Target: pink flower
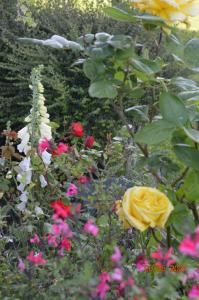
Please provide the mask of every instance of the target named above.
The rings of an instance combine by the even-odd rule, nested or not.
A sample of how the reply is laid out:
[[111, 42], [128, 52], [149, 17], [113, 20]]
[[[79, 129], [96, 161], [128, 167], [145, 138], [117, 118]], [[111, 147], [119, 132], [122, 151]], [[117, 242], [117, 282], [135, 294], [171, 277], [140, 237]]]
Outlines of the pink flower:
[[181, 243], [179, 247], [179, 251], [185, 255], [193, 257], [197, 257], [198, 253], [197, 254], [196, 241], [192, 240], [190, 236], [191, 235], [186, 235], [188, 236], [185, 236]]
[[50, 150], [51, 148], [48, 140], [47, 139], [43, 139], [38, 145], [38, 150], [39, 154], [41, 154], [46, 150]]
[[20, 271], [21, 272], [23, 272], [25, 269], [25, 264], [22, 259], [19, 259], [18, 268]]
[[143, 272], [148, 265], [149, 263], [146, 257], [144, 256], [146, 255], [139, 255], [136, 260], [136, 268], [139, 272]]
[[52, 151], [52, 155], [55, 156], [60, 156], [64, 153], [70, 152], [69, 151], [69, 147], [68, 145], [63, 143], [59, 143], [57, 147], [58, 148], [56, 148]]
[[69, 238], [73, 236], [73, 234], [68, 224], [61, 220], [59, 223], [55, 224], [52, 225], [52, 233], [57, 237], [61, 235], [61, 234], [65, 237]]
[[61, 242], [61, 249], [66, 249], [66, 251], [70, 251], [71, 249], [71, 244], [70, 240], [69, 240], [66, 238], [64, 238]]
[[43, 258], [43, 254], [44, 253], [40, 252], [37, 254], [34, 253], [34, 251], [31, 251], [27, 257], [27, 259], [31, 262], [36, 265], [44, 265], [48, 262], [44, 259]]
[[47, 238], [48, 240], [48, 245], [56, 248], [58, 245], [56, 236], [55, 236], [51, 234], [49, 234]]
[[80, 176], [78, 180], [78, 184], [85, 184], [89, 182], [90, 181], [88, 177], [83, 175], [84, 176]]
[[122, 258], [120, 250], [118, 246], [116, 246], [114, 252], [114, 253], [111, 257], [111, 261], [114, 263], [118, 263], [121, 259]]
[[69, 187], [68, 188], [66, 193], [67, 197], [72, 197], [70, 196], [77, 195], [78, 194], [78, 190], [75, 184], [71, 183]]
[[187, 280], [191, 280], [198, 281], [199, 279], [199, 269], [192, 269], [194, 270], [190, 270], [184, 277], [182, 281], [183, 281], [183, 284], [186, 284]]
[[135, 282], [133, 278], [130, 278], [126, 281], [122, 281], [118, 287], [117, 288], [117, 292], [118, 296], [121, 296], [123, 294], [124, 290], [127, 286], [132, 286], [136, 283]]
[[95, 237], [97, 236], [99, 230], [97, 226], [95, 225], [94, 224], [93, 220], [89, 219], [91, 220], [88, 220], [86, 224], [84, 226], [84, 231], [88, 233], [89, 233]]
[[121, 269], [119, 268], [115, 268], [113, 273], [111, 277], [112, 279], [112, 280], [116, 281], [121, 282], [123, 277], [123, 273]]
[[168, 267], [175, 263], [175, 261], [176, 260], [172, 259], [173, 252], [173, 248], [171, 246], [169, 249], [166, 253], [162, 253], [164, 252], [160, 249], [160, 246], [157, 251], [152, 253], [151, 256], [151, 257], [160, 261], [159, 264], [159, 265], [163, 266], [165, 263]]
[[106, 283], [110, 281], [110, 275], [106, 272], [102, 272], [104, 273], [101, 273], [99, 277], [100, 281], [100, 282], [97, 286], [93, 294], [93, 297], [98, 297], [102, 300], [106, 298], [106, 295], [107, 293], [110, 289], [109, 285]]
[[40, 241], [39, 237], [36, 233], [33, 238], [30, 239], [30, 243], [33, 244], [39, 244], [40, 242]]
[[194, 299], [198, 300], [199, 298], [199, 285], [194, 285], [190, 291], [189, 290], [188, 296], [190, 299]]

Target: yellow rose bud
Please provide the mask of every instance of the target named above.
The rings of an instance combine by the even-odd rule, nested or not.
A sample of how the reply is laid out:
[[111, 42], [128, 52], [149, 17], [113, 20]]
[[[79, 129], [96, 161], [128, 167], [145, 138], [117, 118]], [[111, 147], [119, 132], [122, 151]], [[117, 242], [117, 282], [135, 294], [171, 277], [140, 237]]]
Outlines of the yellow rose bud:
[[142, 231], [146, 230], [149, 226], [153, 228], [156, 227], [164, 228], [166, 222], [172, 210], [174, 209], [173, 206], [165, 194], [154, 188], [146, 187], [134, 187], [127, 190], [124, 196], [123, 201], [116, 203], [116, 212], [121, 220], [124, 222], [124, 228], [134, 227]]

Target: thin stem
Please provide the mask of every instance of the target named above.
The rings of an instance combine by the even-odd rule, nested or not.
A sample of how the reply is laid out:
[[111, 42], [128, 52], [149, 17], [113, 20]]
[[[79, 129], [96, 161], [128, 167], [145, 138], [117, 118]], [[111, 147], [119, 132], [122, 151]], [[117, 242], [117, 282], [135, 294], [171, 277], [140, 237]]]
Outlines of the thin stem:
[[172, 182], [171, 185], [173, 187], [175, 187], [177, 184], [178, 183], [184, 178], [189, 170], [189, 167], [185, 168], [181, 175], [175, 179], [176, 180]]
[[155, 233], [155, 231], [152, 227], [151, 229], [152, 235], [157, 243], [159, 243], [162, 247], [166, 248], [167, 246], [160, 240], [158, 238]]
[[167, 244], [168, 250], [171, 246], [171, 228], [169, 225], [167, 228]]
[[199, 216], [196, 204], [195, 202], [191, 202], [189, 206], [192, 211], [195, 221], [196, 225], [198, 225], [199, 223]]

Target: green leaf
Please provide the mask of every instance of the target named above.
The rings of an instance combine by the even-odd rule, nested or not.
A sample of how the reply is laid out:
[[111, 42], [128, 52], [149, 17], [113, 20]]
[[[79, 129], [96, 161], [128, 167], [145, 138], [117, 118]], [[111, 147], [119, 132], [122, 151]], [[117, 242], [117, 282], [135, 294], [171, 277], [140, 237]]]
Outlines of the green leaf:
[[131, 61], [134, 68], [139, 71], [147, 74], [152, 74], [154, 73], [152, 69], [153, 68], [151, 68], [143, 62], [140, 60], [136, 59], [132, 59], [132, 61]]
[[188, 42], [185, 46], [184, 51], [184, 58], [186, 63], [195, 70], [198, 71], [199, 63], [199, 40], [198, 38], [194, 38], [189, 41]]
[[193, 171], [191, 171], [186, 177], [183, 188], [185, 192], [186, 198], [190, 201], [199, 201], [199, 172]]
[[129, 14], [125, 11], [116, 7], [106, 7], [104, 10], [107, 15], [113, 19], [118, 21], [133, 22], [137, 22], [137, 18]]
[[160, 110], [162, 115], [165, 120], [172, 123], [176, 125], [184, 125], [188, 120], [188, 114], [186, 108], [184, 104], [178, 97], [167, 92], [165, 92], [161, 94], [159, 102]]
[[196, 130], [191, 128], [183, 128], [188, 137], [194, 141], [198, 143], [199, 143], [199, 131]]
[[185, 165], [192, 168], [192, 169], [197, 170], [199, 171], [199, 154], [198, 150], [187, 145], [178, 145], [174, 146], [174, 151], [179, 160]]
[[101, 98], [99, 99], [105, 98], [114, 99], [117, 95], [117, 90], [115, 86], [114, 85], [113, 81], [103, 80], [99, 81], [97, 81], [92, 83], [89, 88], [89, 95], [94, 98]]
[[163, 25], [166, 26], [166, 23], [165, 22], [161, 17], [155, 16], [144, 14], [140, 16], [136, 16], [137, 19], [142, 21], [145, 24], [151, 24], [163, 26]]
[[173, 80], [172, 79], [172, 84], [177, 86], [184, 90], [185, 91], [187, 91], [187, 89], [190, 93], [190, 90], [195, 90], [199, 89], [195, 81], [182, 77], [178, 77]]
[[143, 143], [151, 145], [156, 144], [158, 144], [163, 141], [167, 139], [171, 138], [172, 133], [175, 128], [173, 125], [163, 120], [159, 120], [159, 121], [153, 123], [145, 127], [140, 131], [136, 134], [135, 139], [136, 142]]
[[84, 62], [83, 69], [85, 74], [90, 80], [94, 81], [99, 75], [103, 74], [104, 70], [105, 72], [105, 67], [103, 63], [99, 62], [89, 59], [88, 60]]

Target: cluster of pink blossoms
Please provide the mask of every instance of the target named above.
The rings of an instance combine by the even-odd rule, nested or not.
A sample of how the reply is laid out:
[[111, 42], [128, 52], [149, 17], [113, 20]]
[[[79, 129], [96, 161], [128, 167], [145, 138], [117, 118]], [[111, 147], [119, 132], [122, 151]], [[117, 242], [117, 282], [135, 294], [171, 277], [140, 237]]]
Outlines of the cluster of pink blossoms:
[[[122, 256], [119, 247], [116, 246], [113, 255], [111, 256], [111, 260], [113, 264], [113, 269], [111, 273], [104, 272], [99, 275], [99, 282], [92, 294], [93, 297], [97, 297], [102, 300], [106, 298], [107, 294], [111, 289], [111, 285], [113, 284], [117, 297], [124, 296], [125, 294], [125, 288], [128, 287], [133, 287], [135, 286], [135, 282], [133, 278], [131, 277], [126, 277], [121, 266], [121, 262]], [[146, 297], [143, 290], [136, 287], [136, 294], [138, 291], [139, 300], [146, 300]], [[132, 300], [138, 300], [137, 296], [134, 296]]]

